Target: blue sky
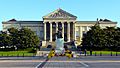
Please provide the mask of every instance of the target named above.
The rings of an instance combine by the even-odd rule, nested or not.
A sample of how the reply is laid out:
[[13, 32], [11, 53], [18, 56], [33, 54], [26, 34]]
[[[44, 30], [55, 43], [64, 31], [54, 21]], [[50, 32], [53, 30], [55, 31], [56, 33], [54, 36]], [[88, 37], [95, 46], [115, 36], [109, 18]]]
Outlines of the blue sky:
[[43, 16], [59, 8], [61, 8], [66, 11], [70, 12], [72, 14], [77, 16], [78, 17], [77, 20], [82, 21], [94, 21], [98, 18], [106, 19], [110, 19], [110, 20], [118, 22], [118, 28], [120, 25], [120, 0], [0, 0], [0, 30], [2, 30], [2, 21], [7, 21], [13, 18], [15, 18], [17, 20], [35, 20], [39, 21], [42, 20], [42, 16]]

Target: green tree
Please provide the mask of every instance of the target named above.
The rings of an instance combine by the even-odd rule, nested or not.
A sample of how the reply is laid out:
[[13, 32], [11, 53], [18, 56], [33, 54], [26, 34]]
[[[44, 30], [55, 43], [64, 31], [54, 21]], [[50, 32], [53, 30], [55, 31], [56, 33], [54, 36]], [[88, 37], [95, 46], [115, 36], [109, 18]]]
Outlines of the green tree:
[[116, 33], [114, 38], [115, 42], [115, 47], [118, 49], [115, 49], [120, 51], [119, 47], [120, 49], [120, 27], [117, 27], [115, 31]]
[[105, 40], [107, 40], [107, 45], [105, 46], [110, 47], [115, 46], [116, 42], [115, 44], [116, 41], [115, 40], [116, 32], [114, 27], [106, 27], [106, 29], [104, 29], [106, 36]]
[[103, 29], [101, 29], [99, 25], [94, 25], [96, 26], [92, 26], [91, 29], [92, 30], [90, 30], [84, 35], [82, 44], [85, 48], [86, 46], [91, 48], [96, 47], [103, 47], [103, 45], [104, 45], [106, 41], [104, 39], [105, 35]]
[[37, 48], [40, 42], [39, 38], [38, 37], [34, 32], [29, 29], [25, 28], [19, 29], [20, 30], [13, 28], [9, 28], [8, 30], [9, 34], [8, 34], [4, 32], [0, 34], [0, 46], [4, 46], [6, 48], [7, 47], [11, 48], [9, 47], [14, 47], [16, 49], [17, 48], [18, 49], [22, 49], [31, 48], [36, 49], [36, 46]]
[[29, 29], [25, 28], [23, 28], [19, 30], [18, 33], [19, 43], [21, 48], [31, 48], [32, 47], [33, 48], [38, 46], [40, 42], [39, 38], [38, 37], [34, 32]]
[[11, 47], [12, 43], [11, 38], [12, 37], [3, 32], [4, 33], [0, 34], [0, 46], [3, 47], [4, 45], [5, 48], [10, 47]]
[[82, 46], [83, 44], [83, 46], [87, 46], [93, 48], [93, 47], [102, 48], [110, 48], [112, 50], [116, 50], [118, 46], [119, 48], [120, 46], [120, 28], [111, 27], [107, 27], [103, 29], [100, 29], [99, 25], [94, 25], [96, 26], [92, 26], [91, 29], [92, 30], [89, 30], [83, 38]]
[[18, 29], [16, 29], [12, 27], [13, 28], [9, 28], [8, 30], [9, 32], [9, 36], [11, 36], [12, 46], [13, 47], [17, 47], [19, 44], [19, 38], [20, 40], [18, 33]]

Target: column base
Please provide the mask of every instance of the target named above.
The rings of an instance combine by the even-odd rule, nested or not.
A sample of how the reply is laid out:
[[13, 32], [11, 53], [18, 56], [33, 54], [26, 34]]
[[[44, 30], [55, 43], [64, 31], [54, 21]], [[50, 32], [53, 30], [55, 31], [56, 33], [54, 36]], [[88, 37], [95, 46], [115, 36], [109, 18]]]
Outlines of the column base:
[[49, 42], [53, 42], [51, 39]]
[[42, 41], [42, 46], [46, 46], [46, 41]]
[[70, 42], [70, 40], [67, 40], [67, 42]]

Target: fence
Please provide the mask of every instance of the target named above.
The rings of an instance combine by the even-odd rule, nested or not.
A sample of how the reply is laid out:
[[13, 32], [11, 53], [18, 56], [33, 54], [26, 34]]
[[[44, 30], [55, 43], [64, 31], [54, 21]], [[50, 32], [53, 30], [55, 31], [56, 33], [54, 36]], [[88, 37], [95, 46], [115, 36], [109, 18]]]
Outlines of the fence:
[[35, 53], [31, 54], [19, 53], [21, 54], [17, 53], [19, 54], [6, 54], [2, 53], [1, 52], [0, 57], [33, 57], [37, 55]]
[[[86, 52], [86, 54], [83, 50], [82, 52], [78, 51], [73, 51], [76, 53], [74, 54], [79, 54], [81, 56], [120, 56], [120, 52], [116, 52], [108, 51], [107, 52], [103, 51], [92, 51], [92, 53], [89, 51]], [[22, 53], [12, 54], [6, 53], [8, 54], [0, 53], [0, 57], [29, 57], [42, 56], [46, 56], [46, 54], [50, 53], [46, 51], [42, 51], [37, 54], [37, 53], [26, 54], [28, 53]]]
[[84, 53], [83, 51], [84, 56], [120, 56], [120, 52], [108, 51], [92, 51], [94, 52], [87, 51], [87, 53]]

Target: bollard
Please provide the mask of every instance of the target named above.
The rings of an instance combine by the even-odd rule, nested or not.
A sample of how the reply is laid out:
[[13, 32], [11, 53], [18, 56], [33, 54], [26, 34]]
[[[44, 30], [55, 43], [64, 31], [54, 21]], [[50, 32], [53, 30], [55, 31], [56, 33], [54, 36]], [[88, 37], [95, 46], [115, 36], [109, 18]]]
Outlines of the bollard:
[[112, 57], [112, 53], [111, 51], [111, 55]]
[[23, 52], [23, 56], [24, 58], [24, 54]]
[[92, 50], [90, 50], [90, 56], [92, 56]]
[[100, 56], [102, 56], [102, 52], [100, 52]]
[[95, 55], [96, 57], [96, 53], [95, 51]]
[[116, 56], [118, 56], [117, 52], [116, 51]]

